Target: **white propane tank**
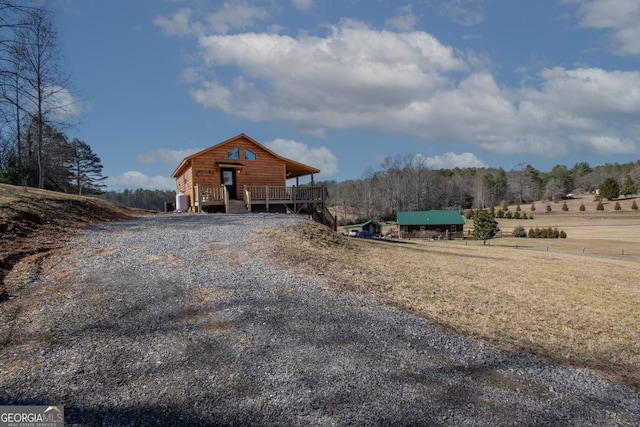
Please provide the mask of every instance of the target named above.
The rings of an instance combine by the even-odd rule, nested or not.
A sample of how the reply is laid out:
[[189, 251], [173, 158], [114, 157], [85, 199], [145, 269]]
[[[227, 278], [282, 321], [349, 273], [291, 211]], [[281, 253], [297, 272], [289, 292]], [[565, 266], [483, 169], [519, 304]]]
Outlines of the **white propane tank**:
[[179, 192], [176, 196], [176, 211], [179, 212], [187, 212], [189, 205], [188, 195], [186, 195], [182, 192]]

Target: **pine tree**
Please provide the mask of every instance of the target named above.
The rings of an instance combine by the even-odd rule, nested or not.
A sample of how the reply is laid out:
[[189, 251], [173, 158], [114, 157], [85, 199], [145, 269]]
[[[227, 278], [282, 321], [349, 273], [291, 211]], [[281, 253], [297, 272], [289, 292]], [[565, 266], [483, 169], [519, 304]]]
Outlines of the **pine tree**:
[[629, 174], [627, 174], [625, 180], [620, 189], [620, 194], [627, 196], [628, 195], [632, 195], [637, 193], [638, 189], [638, 185], [634, 183], [633, 179], [631, 178]]
[[474, 217], [474, 229], [473, 234], [476, 240], [482, 240], [485, 245], [487, 240], [493, 238], [500, 230], [498, 226], [498, 222], [486, 211], [481, 211]]
[[620, 186], [615, 178], [610, 177], [606, 178], [600, 187], [600, 195], [608, 200], [612, 200], [620, 196]]
[[91, 147], [85, 142], [75, 139], [70, 143], [72, 155], [70, 159], [67, 163], [72, 181], [77, 191], [77, 195], [82, 195], [83, 191], [94, 193], [100, 193], [105, 186], [102, 182], [108, 177], [102, 177], [102, 171], [103, 167], [100, 159], [97, 155], [93, 153]]

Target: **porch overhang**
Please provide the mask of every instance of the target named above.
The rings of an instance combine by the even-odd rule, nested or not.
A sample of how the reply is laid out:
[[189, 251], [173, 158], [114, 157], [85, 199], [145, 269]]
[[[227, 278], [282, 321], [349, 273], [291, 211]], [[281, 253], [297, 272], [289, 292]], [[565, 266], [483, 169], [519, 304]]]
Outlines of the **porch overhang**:
[[227, 168], [234, 169], [232, 168], [238, 169], [242, 169], [244, 166], [245, 165], [241, 163], [223, 162], [217, 162], [218, 167], [223, 168]]

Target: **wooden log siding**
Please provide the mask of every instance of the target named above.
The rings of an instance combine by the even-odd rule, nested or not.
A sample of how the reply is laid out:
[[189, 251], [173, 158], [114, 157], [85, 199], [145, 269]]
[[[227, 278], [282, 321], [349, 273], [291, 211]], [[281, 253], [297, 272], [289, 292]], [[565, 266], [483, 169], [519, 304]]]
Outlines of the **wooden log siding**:
[[[244, 134], [240, 135], [185, 158], [172, 175], [176, 180], [176, 190], [188, 195], [190, 200], [190, 205], [193, 209], [196, 204], [209, 203], [213, 205], [223, 205], [220, 194], [208, 193], [206, 188], [218, 188], [221, 184], [221, 170], [235, 169], [235, 183], [236, 193], [228, 196], [232, 199], [243, 200], [249, 205], [248, 200], [258, 201], [263, 204], [270, 200], [275, 201], [281, 201], [292, 200], [291, 188], [285, 186], [288, 178], [296, 178], [307, 175], [311, 175], [313, 183], [313, 174], [321, 172], [316, 169], [279, 156]], [[206, 200], [201, 200], [202, 196], [196, 194], [196, 185], [204, 192]], [[229, 153], [238, 153], [230, 157]], [[245, 187], [251, 187], [248, 193]], [[257, 194], [260, 190], [264, 194]], [[262, 189], [257, 190], [253, 187]]]

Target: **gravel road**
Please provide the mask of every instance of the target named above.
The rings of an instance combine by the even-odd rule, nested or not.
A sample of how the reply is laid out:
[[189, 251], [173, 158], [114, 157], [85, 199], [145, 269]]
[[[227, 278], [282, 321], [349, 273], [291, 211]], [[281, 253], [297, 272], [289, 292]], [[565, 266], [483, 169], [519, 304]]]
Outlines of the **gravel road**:
[[12, 297], [0, 305], [5, 326], [0, 337], [0, 404], [64, 404], [66, 424], [87, 426], [220, 425], [306, 426], [381, 425], [477, 426], [518, 425], [632, 426], [640, 423], [640, 401], [638, 390], [617, 385], [584, 370], [555, 365], [523, 353], [503, 351], [435, 330], [429, 323], [363, 297], [331, 291], [321, 276], [301, 277], [269, 262], [247, 244], [260, 228], [296, 225], [307, 220], [292, 215], [260, 214], [236, 215], [173, 214], [106, 224], [86, 231], [27, 272], [16, 266]]

